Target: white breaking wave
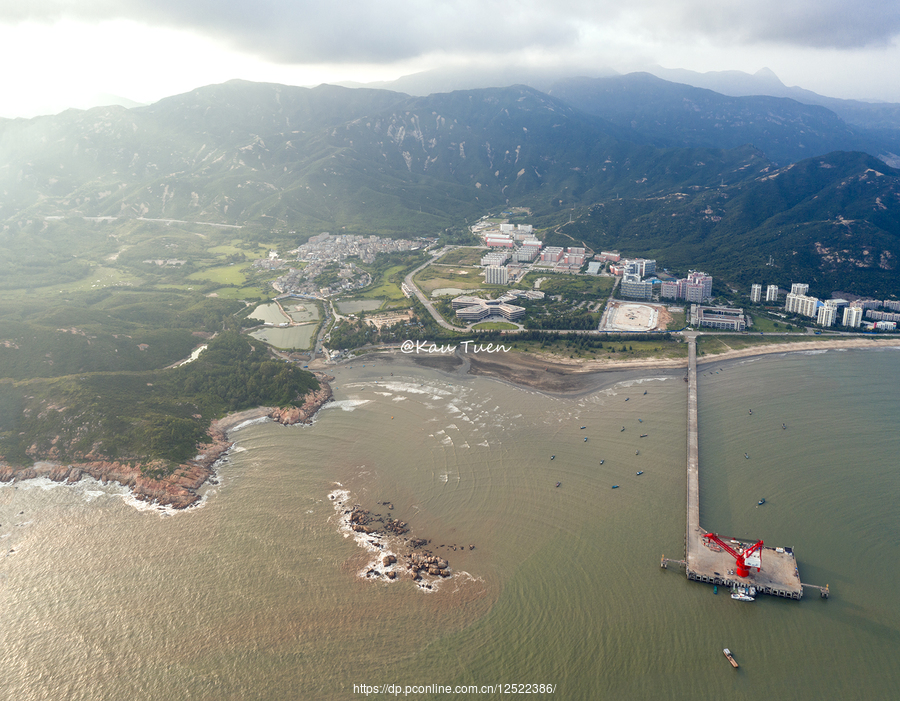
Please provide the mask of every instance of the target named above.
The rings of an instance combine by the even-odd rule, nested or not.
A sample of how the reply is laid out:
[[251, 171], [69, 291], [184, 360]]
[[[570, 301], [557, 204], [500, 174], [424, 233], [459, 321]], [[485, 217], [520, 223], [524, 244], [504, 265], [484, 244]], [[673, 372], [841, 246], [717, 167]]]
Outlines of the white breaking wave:
[[254, 425], [265, 423], [271, 420], [266, 416], [252, 419], [242, 422], [229, 430], [229, 434], [231, 432], [238, 431], [244, 428], [249, 426]]
[[369, 403], [373, 400], [364, 399], [360, 399], [350, 399], [334, 401], [324, 405], [322, 409], [336, 408], [345, 411], [353, 411], [358, 407]]

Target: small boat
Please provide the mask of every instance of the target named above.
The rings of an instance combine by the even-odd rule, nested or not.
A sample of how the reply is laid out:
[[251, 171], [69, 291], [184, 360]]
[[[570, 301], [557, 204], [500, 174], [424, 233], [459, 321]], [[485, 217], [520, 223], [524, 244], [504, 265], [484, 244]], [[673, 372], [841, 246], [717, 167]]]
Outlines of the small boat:
[[584, 442], [587, 442], [588, 440], [588, 439], [586, 436], [584, 439]]
[[640, 437], [641, 438], [647, 437], [649, 435], [647, 434], [641, 434]]
[[638, 418], [640, 419], [638, 419], [639, 423], [642, 423], [642, 419]]
[[749, 459], [749, 456], [746, 452], [745, 455], [745, 459]]
[[[747, 588], [742, 586], [741, 587], [735, 586], [732, 591], [731, 598], [735, 600], [750, 602], [755, 601], [754, 596], [750, 595]], [[755, 589], [750, 588], [754, 595], [755, 593]]]
[[637, 474], [635, 475], [639, 476], [643, 474], [645, 472], [643, 471], [639, 471], [635, 473]]
[[561, 483], [562, 482], [558, 481], [557, 480], [556, 485], [557, 488], [560, 487]]
[[634, 454], [639, 455], [639, 450], [636, 450], [636, 453]]
[[580, 429], [586, 429], [586, 426], [581, 426]]
[[717, 596], [718, 591], [718, 587], [716, 584], [714, 587], [714, 594], [716, 594]]
[[758, 501], [758, 505], [764, 505], [766, 502], [765, 498], [763, 498]]
[[732, 655], [729, 648], [723, 649], [723, 653], [734, 668], [738, 668], [738, 664]]
[[556, 456], [555, 455], [551, 455], [551, 458], [549, 459], [554, 460]]
[[625, 429], [624, 425], [619, 432], [623, 432]]
[[647, 393], [647, 391], [643, 391], [645, 392], [642, 394], [646, 395]]
[[611, 489], [618, 489], [619, 487], [619, 485], [612, 485]]
[[625, 401], [629, 401], [630, 398], [626, 398]]
[[603, 465], [605, 461], [603, 460], [605, 459], [601, 459], [599, 464], [602, 465]]
[[752, 409], [750, 409], [749, 412], [750, 415], [752, 415]]
[[782, 426], [783, 429], [786, 429], [786, 424], [783, 423]]

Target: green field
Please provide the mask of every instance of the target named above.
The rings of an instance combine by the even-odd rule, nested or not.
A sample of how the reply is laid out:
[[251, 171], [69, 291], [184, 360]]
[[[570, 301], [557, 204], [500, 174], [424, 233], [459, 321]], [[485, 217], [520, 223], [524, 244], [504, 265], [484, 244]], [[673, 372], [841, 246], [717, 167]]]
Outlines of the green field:
[[687, 344], [677, 338], [669, 339], [662, 337], [645, 340], [612, 340], [606, 337], [588, 336], [577, 334], [556, 335], [551, 332], [548, 340], [527, 340], [515, 335], [504, 336], [504, 344], [511, 345], [514, 350], [535, 353], [547, 353], [570, 359], [597, 360], [616, 360], [623, 361], [647, 359], [687, 359]]
[[539, 290], [548, 295], [561, 295], [565, 298], [573, 300], [600, 298], [607, 298], [615, 282], [615, 278], [534, 271], [527, 274], [517, 286], [521, 289], [534, 289], [534, 284], [537, 279], [544, 278]]
[[472, 328], [478, 330], [513, 330], [518, 329], [518, 326], [507, 322], [483, 322], [473, 326]]
[[481, 259], [488, 250], [483, 247], [461, 247], [448, 252], [436, 262], [441, 265], [466, 266], [478, 265]]
[[482, 269], [475, 267], [445, 266], [439, 265], [430, 265], [415, 276], [414, 281], [419, 288], [428, 296], [435, 290], [443, 288], [456, 288], [468, 290], [479, 289], [485, 286], [482, 277]]
[[686, 326], [686, 314], [684, 311], [678, 312], [674, 312], [670, 310], [669, 313], [673, 318], [667, 325], [667, 330], [680, 330]]
[[222, 285], [230, 285], [243, 286], [247, 281], [247, 276], [245, 272], [245, 267], [237, 264], [231, 264], [223, 266], [212, 267], [196, 272], [188, 276], [188, 280], [207, 280]]
[[763, 313], [757, 312], [750, 312], [754, 324], [748, 330], [752, 332], [777, 333], [783, 333], [792, 332], [804, 334], [805, 330], [802, 326], [798, 326], [790, 322], [782, 320], [776, 320]]

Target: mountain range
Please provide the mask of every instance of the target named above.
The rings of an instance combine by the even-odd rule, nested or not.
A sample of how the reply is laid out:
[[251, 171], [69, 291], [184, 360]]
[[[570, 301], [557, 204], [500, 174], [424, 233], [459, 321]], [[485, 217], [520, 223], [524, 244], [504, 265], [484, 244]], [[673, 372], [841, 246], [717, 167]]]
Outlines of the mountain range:
[[[900, 249], [900, 172], [887, 165], [899, 150], [897, 130], [852, 124], [827, 108], [783, 97], [730, 96], [641, 74], [555, 80], [544, 92], [522, 85], [456, 91], [419, 96], [383, 89], [320, 86], [312, 89], [237, 81], [205, 87], [143, 107], [103, 107], [32, 119], [0, 120], [0, 252], [12, 262], [26, 243], [38, 247], [47, 221], [85, 217], [104, 218], [113, 226], [139, 218], [193, 221], [242, 226], [255, 231], [294, 231], [299, 239], [323, 231], [389, 235], [432, 234], [508, 206], [529, 207], [534, 223], [547, 229], [547, 241], [577, 239], [592, 247], [615, 245], [626, 253], [666, 256], [671, 265], [700, 267], [740, 284], [764, 274], [785, 284], [801, 276], [816, 287], [884, 295], [900, 293], [895, 272]], [[23, 272], [9, 262], [1, 273]]]

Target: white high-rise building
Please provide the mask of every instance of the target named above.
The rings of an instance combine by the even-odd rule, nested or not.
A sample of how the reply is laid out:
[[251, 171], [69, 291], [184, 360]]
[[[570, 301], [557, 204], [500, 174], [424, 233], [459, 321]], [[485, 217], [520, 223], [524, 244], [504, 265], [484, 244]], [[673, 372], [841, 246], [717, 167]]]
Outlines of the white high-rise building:
[[837, 307], [833, 305], [825, 304], [817, 309], [816, 323], [822, 326], [828, 327], [833, 325], [835, 320]]
[[766, 293], [766, 302], [777, 301], [778, 297], [778, 285], [768, 285]]
[[759, 303], [761, 299], [761, 295], [762, 287], [760, 284], [751, 284], [751, 292], [750, 294], [751, 302], [755, 303]]
[[862, 307], [857, 307], [852, 306], [844, 308], [842, 324], [846, 327], [857, 328], [861, 325], [863, 315], [863, 311]]
[[816, 298], [798, 294], [790, 293], [786, 296], [785, 311], [798, 314], [812, 318], [816, 318], [817, 314], [817, 309], [821, 302]]
[[793, 283], [791, 287], [791, 294], [800, 295], [806, 295], [809, 289], [809, 285], [801, 283]]
[[485, 283], [493, 285], [504, 285], [508, 284], [508, 270], [506, 266], [488, 266], [486, 269]]

